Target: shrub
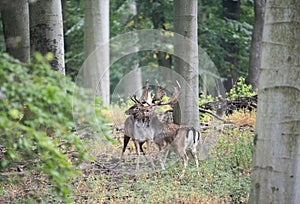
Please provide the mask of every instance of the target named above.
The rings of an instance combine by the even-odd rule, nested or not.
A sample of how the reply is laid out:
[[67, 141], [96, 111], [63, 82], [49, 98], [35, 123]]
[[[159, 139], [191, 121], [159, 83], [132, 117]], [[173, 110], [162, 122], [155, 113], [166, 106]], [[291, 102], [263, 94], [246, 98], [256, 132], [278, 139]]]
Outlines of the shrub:
[[228, 99], [232, 100], [237, 98], [240, 97], [248, 97], [256, 95], [256, 93], [252, 91], [252, 86], [245, 83], [245, 78], [241, 77], [240, 76], [235, 86], [231, 89], [229, 93], [226, 93]]
[[[73, 120], [72, 106], [72, 102], [76, 101], [76, 105], [78, 109], [85, 109], [85, 103], [78, 98], [85, 96], [86, 92], [82, 89], [75, 86], [73, 82], [69, 79], [52, 70], [48, 63], [52, 56], [48, 55], [44, 58], [41, 54], [36, 54], [30, 65], [22, 64], [5, 54], [0, 54], [0, 79], [1, 83], [0, 92], [0, 142], [4, 153], [1, 160], [0, 167], [0, 171], [22, 163], [36, 171], [41, 171], [48, 175], [51, 182], [59, 196], [61, 196], [66, 201], [70, 192], [69, 181], [76, 173], [75, 167], [82, 161], [87, 158], [87, 153], [78, 137], [74, 134], [75, 124]], [[93, 120], [85, 119], [86, 124], [96, 126], [95, 121], [101, 122], [100, 127], [104, 120], [100, 114], [96, 114], [99, 120]], [[70, 151], [77, 152], [77, 159], [72, 162], [66, 153]], [[73, 98], [75, 91], [77, 98]]]

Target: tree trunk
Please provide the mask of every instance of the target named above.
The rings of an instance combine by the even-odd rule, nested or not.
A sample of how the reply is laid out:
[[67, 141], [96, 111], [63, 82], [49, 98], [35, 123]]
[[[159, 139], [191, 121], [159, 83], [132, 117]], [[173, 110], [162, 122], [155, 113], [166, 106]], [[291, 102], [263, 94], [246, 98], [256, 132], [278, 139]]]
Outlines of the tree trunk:
[[175, 71], [181, 75], [184, 79], [181, 83], [182, 88], [180, 100], [179, 105], [180, 107], [175, 109], [174, 116], [175, 122], [192, 126], [199, 130], [199, 122], [198, 99], [199, 90], [198, 73], [198, 47], [197, 24], [197, 0], [188, 0], [184, 1], [180, 0], [174, 0], [174, 31], [179, 34], [190, 40], [190, 43], [182, 42], [175, 37], [174, 42], [174, 52], [176, 57], [174, 65]]
[[[225, 61], [226, 61], [230, 63], [230, 73], [231, 77], [224, 82], [224, 85], [227, 90], [230, 90], [237, 81], [238, 77], [237, 69], [238, 65], [238, 60], [237, 56], [239, 52], [239, 48], [237, 42], [234, 40], [230, 42], [224, 42], [225, 45], [229, 54], [230, 55], [225, 56]], [[223, 0], [222, 5], [223, 3], [223, 10], [224, 8], [223, 16], [228, 19], [236, 20], [240, 20], [241, 4], [240, 0]]]
[[64, 75], [65, 74], [64, 53], [63, 23], [62, 15], [61, 2], [60, 0], [38, 0], [30, 4], [30, 36], [31, 52], [38, 51], [44, 55], [49, 52], [53, 54], [54, 59], [50, 62], [52, 69], [57, 71]]
[[[124, 92], [127, 97], [132, 95], [135, 94], [139, 97], [141, 95], [142, 85], [142, 75], [140, 67], [139, 69], [139, 64], [138, 60], [135, 60], [129, 68], [130, 68], [130, 72], [123, 78], [124, 82]], [[137, 8], [135, 0], [130, 0], [128, 1], [129, 7], [129, 13], [132, 15], [137, 15]], [[135, 19], [134, 27], [136, 28], [138, 23], [137, 20], [139, 18], [135, 18]], [[138, 47], [134, 48], [135, 53], [139, 52], [138, 51]], [[138, 38], [137, 34], [135, 34], [136, 36], [136, 38]], [[130, 16], [126, 17], [129, 18], [129, 17]]]
[[[207, 18], [207, 12], [205, 6], [205, 2], [206, 4], [205, 0], [201, 0], [201, 14], [202, 12], [201, 19], [201, 24], [204, 25], [206, 24]], [[202, 81], [202, 97], [204, 97], [204, 99], [207, 95], [207, 76], [204, 72], [201, 77]]]
[[138, 63], [136, 60], [133, 64], [129, 73], [128, 72], [124, 78], [123, 76], [124, 84], [124, 93], [126, 97], [124, 98], [126, 98], [129, 96], [138, 95], [136, 96], [140, 97], [142, 93], [142, 86], [143, 88], [142, 81], [142, 75], [141, 70], [142, 69], [138, 68]]
[[259, 70], [261, 63], [262, 42], [263, 27], [264, 23], [265, 3], [266, 0], [255, 0], [254, 3], [255, 3], [254, 8], [255, 18], [253, 30], [252, 35], [252, 39], [250, 53], [249, 65], [248, 74], [248, 80], [247, 78], [248, 83], [252, 85], [252, 90], [257, 91], [258, 86]]
[[28, 62], [30, 54], [30, 48], [29, 25], [29, 9], [27, 0], [3, 0], [1, 3], [1, 10], [3, 26], [4, 36], [5, 40], [6, 50], [9, 54], [23, 62]]
[[109, 0], [85, 0], [85, 16], [84, 47], [84, 51], [85, 61], [83, 75], [84, 86], [92, 90], [94, 94], [100, 96], [104, 105], [108, 105], [110, 100], [109, 81]]
[[299, 102], [300, 94], [300, 26], [299, 22], [300, 16], [300, 1], [286, 0], [271, 0], [266, 2], [266, 9], [263, 36], [262, 56], [259, 80], [258, 100], [258, 104], [256, 128], [256, 134], [254, 142], [253, 164], [250, 203], [299, 203], [300, 197], [300, 117], [300, 106]]

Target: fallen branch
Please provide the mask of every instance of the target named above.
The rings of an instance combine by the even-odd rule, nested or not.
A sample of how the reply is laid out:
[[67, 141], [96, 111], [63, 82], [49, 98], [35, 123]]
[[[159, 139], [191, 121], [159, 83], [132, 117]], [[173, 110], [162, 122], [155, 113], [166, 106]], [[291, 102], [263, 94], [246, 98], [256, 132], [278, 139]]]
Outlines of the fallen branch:
[[201, 105], [202, 108], [206, 110], [212, 110], [223, 113], [224, 111], [226, 115], [231, 114], [232, 114], [234, 110], [248, 110], [251, 112], [252, 110], [257, 108], [257, 95], [253, 95], [255, 96], [245, 97], [237, 97], [236, 99], [230, 100], [219, 98], [219, 100], [218, 101], [208, 102]]
[[205, 113], [207, 113], [213, 116], [219, 120], [220, 120], [226, 123], [232, 123], [232, 121], [226, 120], [217, 115], [210, 111], [203, 108], [199, 107], [199, 111]]

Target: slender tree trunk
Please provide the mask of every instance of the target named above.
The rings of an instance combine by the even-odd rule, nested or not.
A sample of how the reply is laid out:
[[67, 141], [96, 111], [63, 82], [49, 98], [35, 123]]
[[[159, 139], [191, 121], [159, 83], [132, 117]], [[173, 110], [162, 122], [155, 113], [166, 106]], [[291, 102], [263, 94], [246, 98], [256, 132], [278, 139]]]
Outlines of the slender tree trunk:
[[[229, 62], [230, 64], [230, 71], [231, 77], [225, 81], [224, 85], [227, 90], [230, 90], [237, 81], [238, 77], [237, 69], [238, 65], [238, 60], [236, 56], [237, 56], [239, 52], [239, 48], [237, 43], [236, 41], [232, 41], [227, 43], [225, 41], [224, 44], [227, 44], [227, 50], [229, 53], [229, 55], [225, 56], [225, 61]], [[241, 4], [240, 0], [223, 0], [222, 2], [224, 11], [223, 16], [228, 19], [236, 20], [240, 20]]]
[[[201, 0], [201, 14], [202, 12], [201, 19], [201, 24], [205, 25], [207, 20], [207, 12], [205, 6], [206, 2], [205, 0]], [[204, 75], [203, 73], [201, 77], [202, 79], [202, 93], [203, 95], [201, 96], [206, 97], [207, 95], [207, 76], [204, 72]]]
[[266, 9], [263, 36], [262, 56], [259, 80], [258, 99], [258, 106], [256, 124], [256, 134], [254, 142], [253, 164], [250, 203], [299, 203], [300, 199], [300, 111], [300, 37], [300, 26], [299, 22], [300, 16], [300, 1], [288, 0], [270, 0], [266, 2]]
[[123, 79], [124, 81], [124, 91], [126, 99], [129, 96], [136, 95], [139, 97], [141, 96], [142, 92], [142, 86], [143, 88], [142, 81], [141, 70], [142, 69], [138, 68], [138, 61], [134, 62], [131, 68], [131, 71], [128, 73], [126, 75]]
[[65, 74], [64, 51], [63, 25], [62, 11], [61, 6], [61, 0], [38, 0], [30, 4], [30, 36], [31, 52], [37, 51], [43, 54], [49, 53], [49, 52], [53, 54], [54, 58], [50, 63], [52, 67], [52, 69], [57, 71], [64, 75]]
[[262, 38], [264, 21], [265, 5], [265, 1], [267, 0], [254, 0], [254, 8], [255, 18], [253, 30], [252, 35], [252, 39], [250, 53], [249, 65], [248, 74], [248, 80], [247, 78], [248, 83], [252, 85], [253, 90], [256, 91], [258, 87], [259, 70], [260, 68], [261, 62], [262, 42]]
[[[191, 43], [181, 42], [175, 37], [174, 42], [174, 51], [176, 57], [174, 65], [175, 71], [179, 73], [185, 80], [181, 82], [182, 88], [182, 92], [180, 99], [179, 108], [175, 108], [174, 115], [175, 122], [193, 126], [199, 130], [199, 122], [198, 99], [199, 90], [198, 73], [198, 47], [197, 24], [197, 6], [198, 0], [188, 0], [184, 1], [180, 0], [174, 0], [174, 31], [179, 34], [190, 40]], [[182, 83], [186, 82], [187, 84]], [[182, 60], [186, 60], [186, 62]]]
[[[124, 77], [124, 92], [127, 96], [131, 96], [134, 94], [135, 94], [139, 97], [140, 97], [142, 88], [142, 75], [140, 67], [139, 69], [139, 64], [137, 60], [133, 62], [131, 67], [128, 68], [130, 68], [130, 72]], [[130, 0], [128, 1], [129, 5], [129, 13], [132, 15], [137, 15], [137, 8], [135, 0]], [[137, 20], [137, 18], [135, 18], [134, 28], [135, 27], [136, 28], [138, 23]], [[134, 49], [136, 53], [138, 52], [138, 48], [137, 47]], [[138, 36], [135, 37], [138, 38]]]
[[1, 10], [3, 26], [6, 50], [9, 54], [23, 62], [27, 62], [29, 60], [30, 52], [29, 24], [29, 11], [28, 0], [3, 0], [1, 3]]
[[109, 87], [110, 89], [109, 78], [109, 0], [85, 0], [85, 15], [84, 48], [85, 64], [83, 76], [84, 86], [92, 90], [94, 94], [95, 94], [101, 97], [104, 105], [108, 105], [110, 100], [110, 94]]

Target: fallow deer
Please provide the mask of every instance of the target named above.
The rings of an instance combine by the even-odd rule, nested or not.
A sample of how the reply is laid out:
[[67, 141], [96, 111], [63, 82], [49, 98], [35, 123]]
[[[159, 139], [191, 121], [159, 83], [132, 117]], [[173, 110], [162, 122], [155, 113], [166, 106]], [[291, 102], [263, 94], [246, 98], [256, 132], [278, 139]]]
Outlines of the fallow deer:
[[[198, 167], [198, 163], [197, 150], [198, 145], [203, 145], [202, 139], [199, 131], [195, 130], [193, 127], [189, 127], [181, 126], [182, 127], [178, 127], [174, 128], [176, 129], [175, 134], [173, 130], [170, 132], [167, 130], [171, 128], [167, 128], [160, 134], [155, 136], [154, 141], [154, 142], [158, 147], [160, 151], [164, 151], [166, 152], [164, 158], [160, 159], [162, 169], [166, 169], [164, 165], [166, 161], [166, 160], [170, 150], [171, 151], [175, 152], [178, 156], [182, 158], [184, 162], [184, 166], [180, 178], [184, 177], [186, 166], [187, 168], [188, 160], [187, 151], [190, 147], [190, 151], [195, 161], [197, 170], [199, 175]], [[169, 126], [171, 125], [172, 126], [174, 124], [169, 124]]]
[[[146, 153], [142, 150], [142, 146], [146, 141], [148, 145], [148, 150], [150, 147], [150, 142], [153, 141], [158, 146], [159, 150], [167, 151], [164, 160], [161, 159], [161, 165], [163, 169], [165, 169], [164, 165], [169, 151], [173, 151], [181, 157], [184, 161], [184, 167], [182, 173], [183, 177], [188, 161], [188, 158], [186, 152], [187, 148], [191, 147], [191, 152], [196, 162], [197, 169], [198, 169], [197, 148], [201, 139], [200, 133], [191, 127], [184, 127], [180, 125], [172, 123], [168, 124], [164, 124], [160, 122], [155, 112], [155, 107], [158, 105], [167, 105], [176, 103], [180, 94], [180, 86], [178, 83], [178, 87], [174, 87], [174, 93], [167, 103], [162, 103], [162, 98], [164, 95], [160, 86], [158, 86], [154, 99], [151, 101], [158, 101], [158, 103], [152, 104], [147, 103], [145, 105], [134, 97], [130, 98], [136, 103], [125, 112], [129, 116], [126, 120], [125, 125], [124, 144], [121, 158], [123, 158], [127, 145], [130, 139], [134, 140], [136, 149], [137, 157], [136, 169], [139, 169], [139, 160], [140, 152]], [[144, 91], [149, 92], [149, 82], [147, 81]], [[144, 122], [143, 118], [147, 117], [147, 126], [139, 124]], [[151, 156], [150, 157], [151, 166], [154, 166]], [[145, 98], [143, 98], [144, 102]]]
[[[162, 97], [165, 95], [161, 88], [157, 88], [155, 98], [159, 103], [149, 104], [154, 100], [151, 99], [149, 82], [147, 80], [140, 101], [134, 96], [130, 99], [136, 103], [124, 112], [130, 116], [125, 120], [124, 127], [125, 132], [124, 135], [124, 143], [122, 152], [121, 159], [123, 159], [125, 150], [130, 139], [134, 140], [137, 156], [137, 160], [136, 169], [139, 169], [139, 158], [140, 152], [145, 153], [142, 146], [146, 141], [149, 150], [150, 148], [150, 142], [154, 140], [154, 136], [160, 134], [164, 128], [164, 124], [159, 120], [155, 112], [155, 110], [158, 104], [162, 104]], [[174, 93], [173, 97], [168, 100], [173, 102], [178, 99], [179, 89], [176, 89], [176, 94]], [[150, 157], [151, 166], [155, 167], [154, 166], [151, 156]], [[164, 105], [168, 105], [168, 102], [163, 104]], [[174, 100], [175, 94], [176, 98]], [[148, 96], [148, 98], [145, 97]]]

